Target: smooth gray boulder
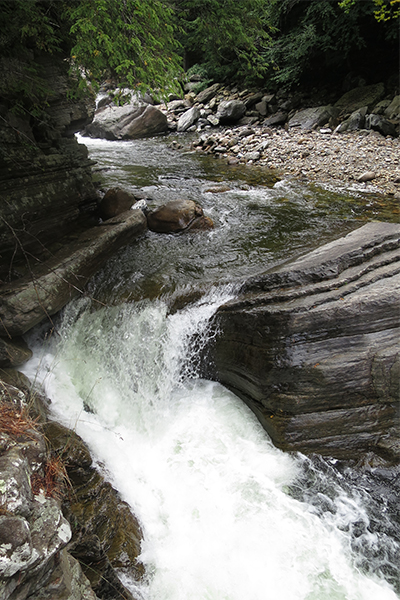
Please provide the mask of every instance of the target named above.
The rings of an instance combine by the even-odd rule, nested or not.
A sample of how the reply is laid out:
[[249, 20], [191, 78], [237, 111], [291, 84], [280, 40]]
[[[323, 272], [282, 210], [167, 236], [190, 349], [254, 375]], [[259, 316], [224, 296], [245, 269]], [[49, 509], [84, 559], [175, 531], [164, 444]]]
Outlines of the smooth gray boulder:
[[125, 140], [149, 137], [157, 134], [164, 133], [168, 130], [168, 123], [166, 115], [154, 106], [147, 104], [138, 104], [136, 100], [128, 104], [121, 106], [107, 106], [97, 111], [93, 122], [85, 128], [83, 135], [95, 138], [102, 138], [110, 140]]
[[217, 116], [221, 124], [233, 123], [241, 119], [245, 113], [246, 107], [244, 103], [238, 100], [228, 100], [220, 103], [218, 107], [216, 116]]
[[339, 458], [357, 458], [359, 453], [373, 451], [382, 457], [393, 461], [400, 460], [399, 428], [400, 336], [400, 225], [387, 223], [369, 223], [344, 237], [325, 245], [284, 267], [264, 276], [247, 281], [238, 297], [220, 308], [215, 317], [216, 338], [208, 359], [215, 367], [214, 377], [242, 398], [255, 413], [275, 444], [282, 449], [327, 455]]

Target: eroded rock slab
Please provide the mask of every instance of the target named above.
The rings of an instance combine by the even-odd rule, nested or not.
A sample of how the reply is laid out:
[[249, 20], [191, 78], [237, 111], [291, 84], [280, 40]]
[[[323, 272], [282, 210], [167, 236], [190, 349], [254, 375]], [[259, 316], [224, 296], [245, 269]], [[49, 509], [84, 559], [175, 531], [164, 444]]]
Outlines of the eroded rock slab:
[[133, 240], [147, 229], [146, 217], [141, 210], [131, 210], [108, 221], [101, 226], [91, 228], [81, 235], [77, 241], [56, 253], [52, 258], [38, 268], [31, 276], [22, 278], [0, 288], [0, 334], [6, 338], [21, 335], [39, 323], [57, 312], [74, 297], [80, 293], [88, 280], [104, 263], [109, 257], [125, 244]]
[[393, 461], [400, 460], [395, 450], [398, 445], [386, 442], [399, 438], [400, 326], [400, 225], [385, 223], [369, 223], [346, 236], [322, 247], [279, 270], [246, 282], [239, 297], [220, 308], [216, 316], [216, 327], [219, 332], [214, 348], [215, 376], [244, 400], [255, 413], [278, 447], [309, 453], [315, 452], [340, 458], [353, 458], [357, 453], [372, 450]]

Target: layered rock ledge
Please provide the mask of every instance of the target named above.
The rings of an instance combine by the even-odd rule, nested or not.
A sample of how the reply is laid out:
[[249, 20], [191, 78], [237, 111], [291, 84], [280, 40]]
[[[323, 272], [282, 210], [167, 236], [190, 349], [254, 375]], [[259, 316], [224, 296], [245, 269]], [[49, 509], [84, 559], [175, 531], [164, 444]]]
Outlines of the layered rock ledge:
[[282, 449], [352, 459], [371, 451], [383, 459], [396, 462], [400, 460], [400, 402], [399, 393], [400, 371], [400, 225], [387, 223], [369, 223], [340, 239], [325, 245], [283, 268], [246, 282], [238, 298], [222, 306], [215, 317], [216, 339], [212, 352], [216, 370], [214, 376], [245, 401], [254, 412], [276, 445]]
[[81, 293], [86, 283], [93, 274], [98, 271], [108, 258], [124, 245], [132, 241], [147, 229], [147, 220], [142, 211], [135, 209], [122, 214], [82, 233], [76, 241], [68, 245], [25, 277], [0, 287], [0, 335], [8, 338], [22, 335], [37, 324], [56, 313], [73, 298]]

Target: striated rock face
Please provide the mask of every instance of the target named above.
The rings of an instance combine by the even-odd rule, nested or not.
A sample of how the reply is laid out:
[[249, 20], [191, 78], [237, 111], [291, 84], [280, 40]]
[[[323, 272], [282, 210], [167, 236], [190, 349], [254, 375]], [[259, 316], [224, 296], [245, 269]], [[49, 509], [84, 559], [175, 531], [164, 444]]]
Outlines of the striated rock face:
[[282, 269], [246, 283], [239, 298], [221, 307], [216, 316], [215, 326], [218, 333], [214, 348], [215, 376], [244, 400], [255, 413], [277, 446], [284, 449], [333, 456], [339, 458], [353, 458], [360, 452], [373, 451], [390, 460], [400, 460], [399, 439], [400, 400], [399, 395], [400, 369], [400, 225], [386, 223], [370, 223], [344, 237], [320, 248]]
[[42, 58], [38, 62], [44, 85], [48, 87], [48, 105], [40, 107], [46, 112], [36, 121], [28, 112], [15, 115], [10, 109], [15, 99], [7, 97], [7, 90], [0, 84], [1, 99], [0, 104], [0, 135], [2, 142], [0, 152], [0, 185], [2, 192], [0, 210], [0, 252], [8, 276], [8, 259], [22, 257], [29, 251], [35, 255], [43, 252], [44, 247], [74, 227], [81, 215], [96, 206], [96, 193], [92, 180], [91, 167], [86, 148], [75, 140], [74, 133], [91, 121], [94, 111], [94, 100], [67, 100], [67, 94], [71, 84], [66, 73], [67, 65], [58, 57]]
[[82, 292], [83, 287], [91, 276], [100, 269], [109, 256], [114, 253], [125, 244], [133, 240], [147, 229], [147, 221], [142, 211], [134, 209], [109, 220], [102, 225], [92, 228], [83, 233], [76, 241], [57, 253], [33, 273], [10, 284], [0, 286], [0, 335], [11, 337], [22, 335], [34, 326], [57, 312], [74, 297]]

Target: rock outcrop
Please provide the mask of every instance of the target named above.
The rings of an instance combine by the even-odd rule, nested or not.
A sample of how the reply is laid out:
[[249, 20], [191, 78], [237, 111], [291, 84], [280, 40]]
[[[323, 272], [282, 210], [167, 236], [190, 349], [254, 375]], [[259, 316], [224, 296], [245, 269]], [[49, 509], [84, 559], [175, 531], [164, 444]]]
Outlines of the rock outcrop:
[[[0, 136], [2, 141], [0, 155], [0, 184], [2, 192], [0, 211], [0, 252], [5, 273], [0, 273], [0, 279], [11, 271], [9, 260], [13, 263], [28, 252], [36, 256], [42, 255], [45, 247], [65, 233], [75, 229], [78, 221], [89, 211], [96, 207], [97, 194], [92, 180], [91, 166], [86, 147], [76, 141], [73, 135], [92, 119], [94, 112], [94, 99], [90, 97], [84, 101], [69, 100], [66, 95], [72, 84], [68, 77], [66, 63], [56, 57], [42, 57], [38, 64], [44, 85], [48, 88], [47, 105], [42, 107], [43, 113], [40, 119], [33, 119], [29, 112], [15, 114], [11, 109], [15, 100], [4, 87], [4, 83], [0, 85], [1, 98], [0, 105]], [[18, 69], [18, 65], [13, 65], [13, 69]]]
[[[76, 598], [90, 600], [97, 599], [77, 560], [66, 552], [66, 546], [71, 538], [71, 528], [62, 513], [60, 501], [46, 491], [44, 468], [48, 457], [44, 438], [37, 430], [31, 427], [28, 418], [20, 416], [27, 398], [21, 390], [2, 381], [0, 393], [1, 414], [8, 417], [7, 427], [1, 427], [0, 468], [0, 496], [1, 502], [0, 525], [0, 597], [5, 600], [23, 600], [30, 598], [60, 600], [72, 600]], [[12, 431], [12, 411], [15, 411], [16, 429]]]
[[337, 458], [353, 458], [361, 452], [372, 451], [392, 461], [400, 460], [399, 428], [400, 402], [399, 394], [400, 368], [399, 336], [400, 332], [400, 225], [386, 223], [370, 223], [340, 239], [324, 246], [283, 268], [247, 282], [238, 298], [221, 307], [216, 315], [215, 326], [217, 333], [213, 354], [216, 370], [215, 377], [244, 400], [254, 412], [277, 446], [284, 449], [333, 456]]
[[57, 312], [74, 297], [79, 294], [90, 277], [99, 270], [106, 260], [121, 247], [143, 233], [147, 228], [146, 218], [141, 210], [131, 210], [107, 221], [102, 225], [86, 230], [78, 239], [61, 250], [27, 276], [0, 287], [0, 315], [1, 323], [0, 334], [6, 338], [22, 335], [34, 326]]
[[127, 505], [113, 488], [93, 466], [90, 453], [83, 440], [72, 431], [47, 419], [44, 400], [28, 392], [29, 382], [25, 382], [14, 373], [6, 374], [2, 372], [0, 384], [0, 599], [5, 600], [26, 600], [33, 598], [40, 600], [108, 600], [134, 600], [118, 576], [125, 570], [139, 582], [145, 570], [138, 560], [142, 535], [139, 524]]

